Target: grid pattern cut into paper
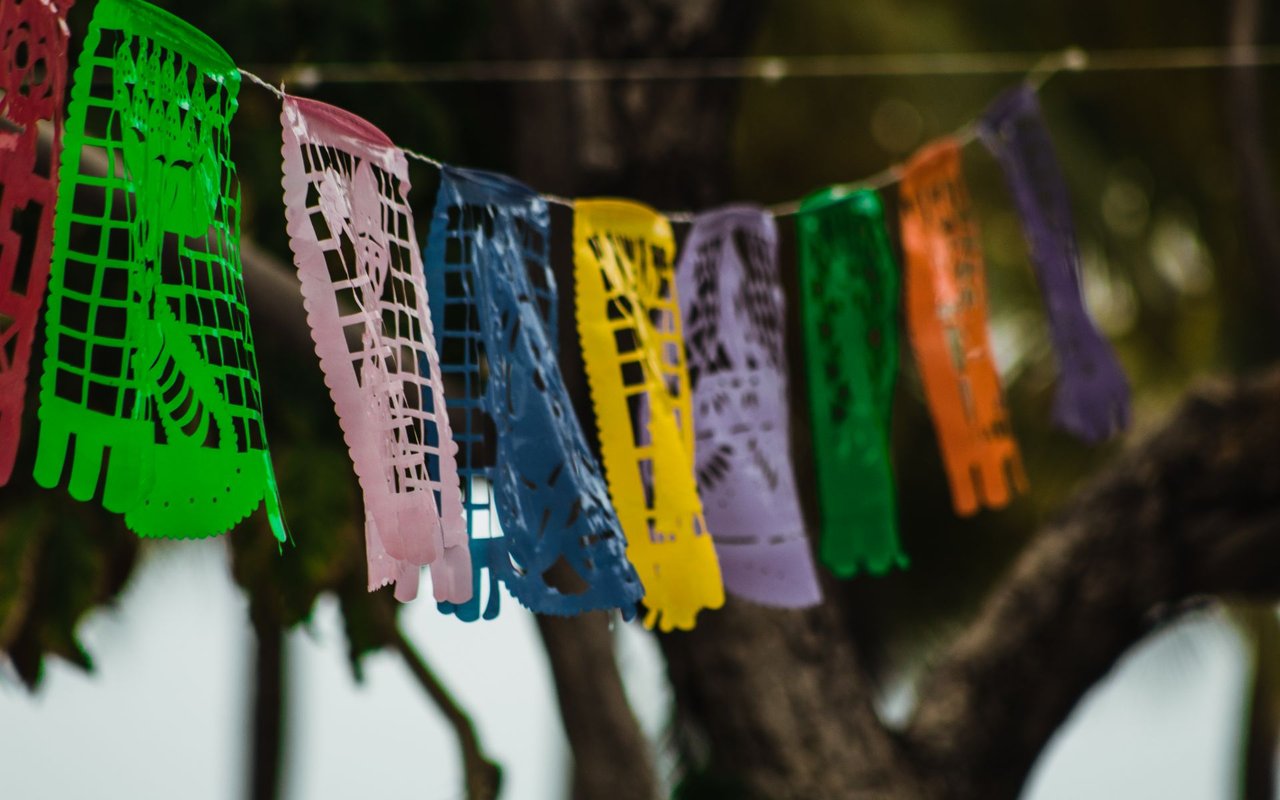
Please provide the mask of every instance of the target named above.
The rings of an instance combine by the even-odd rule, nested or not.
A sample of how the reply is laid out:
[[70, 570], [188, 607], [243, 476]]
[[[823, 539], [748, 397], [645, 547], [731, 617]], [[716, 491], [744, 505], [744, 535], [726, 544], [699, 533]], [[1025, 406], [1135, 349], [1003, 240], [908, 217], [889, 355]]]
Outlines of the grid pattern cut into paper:
[[[497, 174], [447, 167], [443, 170], [426, 258], [433, 315], [441, 332], [442, 371], [459, 389], [447, 398], [458, 427], [459, 463], [471, 535], [477, 591], [469, 605], [444, 607], [467, 621], [480, 617], [481, 571], [489, 571], [486, 619], [498, 614], [497, 581], [504, 583], [519, 602], [539, 614], [574, 614], [590, 610], [620, 608], [626, 618], [632, 617], [643, 590], [625, 554], [625, 543], [598, 465], [588, 450], [558, 367], [555, 348], [556, 288], [549, 261], [550, 227], [546, 202], [527, 187]], [[548, 575], [560, 563], [572, 574]]]
[[574, 242], [577, 322], [610, 492], [628, 542], [627, 554], [645, 587], [646, 625], [664, 630], [693, 628], [698, 610], [722, 606], [724, 593], [713, 541], [707, 532], [694, 474], [694, 436], [689, 385], [673, 264], [674, 244], [669, 222], [658, 213], [642, 205], [620, 200], [582, 200], [575, 202]]
[[363, 492], [370, 591], [393, 582], [397, 598], [405, 602], [417, 595], [420, 566], [431, 565], [435, 599], [464, 602], [471, 597], [471, 573], [455, 459], [456, 447], [449, 428], [422, 267], [407, 198], [410, 189], [406, 156], [367, 121], [320, 102], [287, 96], [282, 114], [285, 204], [288, 231], [316, 349]]
[[238, 251], [240, 198], [230, 151], [229, 122], [235, 111], [240, 74], [225, 53], [196, 29], [141, 0], [105, 0], [97, 5], [75, 75], [60, 176], [40, 413], [42, 423], [35, 475], [41, 486], [56, 486], [70, 457], [70, 491], [78, 500], [92, 497], [102, 477], [102, 503], [110, 510], [124, 512], [127, 525], [143, 536], [195, 537], [223, 533], [265, 500], [275, 536], [286, 538], [263, 426], [261, 396]]

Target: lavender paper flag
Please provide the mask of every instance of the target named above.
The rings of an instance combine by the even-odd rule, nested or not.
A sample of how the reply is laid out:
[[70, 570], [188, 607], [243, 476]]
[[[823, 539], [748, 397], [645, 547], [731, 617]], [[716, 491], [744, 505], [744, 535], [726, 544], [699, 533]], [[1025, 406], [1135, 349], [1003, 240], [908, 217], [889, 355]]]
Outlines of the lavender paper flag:
[[1020, 216], [1047, 311], [1053, 345], [1061, 370], [1054, 403], [1053, 417], [1055, 424], [1085, 441], [1097, 444], [1128, 426], [1130, 411], [1129, 384], [1108, 342], [1098, 330], [1085, 307], [1080, 283], [1078, 254], [1068, 192], [1034, 89], [1025, 83], [1004, 93], [990, 105], [979, 124], [979, 137], [1000, 162]]
[[790, 450], [787, 365], [783, 340], [785, 303], [780, 283], [776, 226], [771, 215], [754, 207], [734, 206], [698, 215], [677, 264], [677, 289], [684, 321], [695, 429], [695, 469], [707, 524], [713, 537], [726, 589], [736, 596], [769, 606], [804, 607], [819, 603], [821, 595], [799, 505]]

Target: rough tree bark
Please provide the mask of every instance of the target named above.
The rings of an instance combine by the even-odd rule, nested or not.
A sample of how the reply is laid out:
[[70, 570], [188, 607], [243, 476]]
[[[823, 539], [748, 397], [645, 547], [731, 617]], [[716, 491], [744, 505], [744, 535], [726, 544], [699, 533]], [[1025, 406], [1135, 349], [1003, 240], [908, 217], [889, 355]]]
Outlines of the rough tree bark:
[[1272, 444], [1280, 434], [1280, 373], [1279, 369], [1252, 381], [1216, 384], [1192, 393], [1168, 423], [1098, 476], [1038, 535], [976, 617], [921, 683], [916, 713], [905, 731], [905, 741], [926, 782], [928, 797], [1014, 797], [1039, 752], [1085, 691], [1111, 668], [1121, 654], [1157, 625], [1211, 595], [1266, 599], [1280, 595], [1280, 575], [1274, 567], [1280, 554], [1280, 461]]

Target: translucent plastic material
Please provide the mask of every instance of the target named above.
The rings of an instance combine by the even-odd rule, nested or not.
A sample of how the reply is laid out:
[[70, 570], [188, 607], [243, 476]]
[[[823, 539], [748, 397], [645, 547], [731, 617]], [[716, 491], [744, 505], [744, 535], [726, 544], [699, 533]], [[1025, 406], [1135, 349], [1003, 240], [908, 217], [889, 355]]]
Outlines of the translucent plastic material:
[[[588, 450], [557, 364], [554, 326], [557, 310], [556, 286], [549, 262], [549, 215], [545, 201], [527, 187], [497, 174], [445, 167], [442, 174], [426, 255], [432, 311], [440, 337], [444, 373], [456, 388], [446, 400], [458, 428], [459, 458], [477, 588], [470, 604], [441, 606], [468, 622], [479, 617], [482, 573], [488, 571], [488, 599], [482, 615], [490, 619], [499, 612], [499, 579], [519, 602], [537, 613], [563, 615], [617, 607], [630, 619], [643, 590], [625, 554], [626, 544], [598, 464]], [[548, 572], [558, 563], [569, 569], [549, 580]]]
[[894, 483], [890, 448], [891, 416], [899, 359], [899, 308], [901, 279], [890, 249], [880, 199], [872, 189], [850, 193], [835, 187], [812, 194], [802, 202], [797, 228], [813, 445], [821, 521], [821, 559], [834, 572], [844, 578], [863, 571], [881, 575], [894, 567], [907, 567], [908, 560], [899, 545]]
[[[46, 329], [47, 341], [41, 389], [40, 432], [35, 478], [43, 487], [57, 486], [69, 459], [71, 496], [87, 501], [102, 482], [101, 502], [142, 536], [197, 537], [223, 533], [265, 501], [273, 531], [282, 542], [286, 536], [263, 426], [259, 383], [238, 252], [240, 197], [230, 152], [229, 126], [241, 77], [228, 56], [209, 38], [169, 14], [138, 0], [103, 0], [96, 6], [74, 78], [61, 167]], [[96, 176], [82, 157], [82, 147], [102, 153], [108, 175]]]
[[992, 103], [978, 125], [979, 136], [1001, 164], [1019, 213], [1046, 308], [1052, 341], [1060, 369], [1053, 410], [1054, 424], [1088, 442], [1102, 442], [1128, 426], [1130, 414], [1130, 393], [1127, 379], [1110, 345], [1098, 330], [1085, 306], [1080, 279], [1080, 265], [1068, 191], [1033, 87], [1023, 84], [1004, 93]]
[[[28, 370], [36, 324], [48, 279], [51, 254], [57, 167], [61, 146], [66, 79], [68, 30], [65, 19], [72, 0], [0, 0], [0, 487], [10, 479], [18, 449]], [[40, 122], [49, 123], [52, 139], [49, 159], [42, 165], [36, 156]]]
[[369, 590], [395, 582], [395, 596], [404, 602], [417, 596], [420, 566], [431, 565], [435, 599], [464, 602], [471, 597], [471, 572], [455, 458], [456, 449], [447, 418], [423, 272], [407, 198], [410, 188], [406, 157], [381, 131], [350, 113], [316, 101], [286, 97], [282, 111], [284, 190], [287, 225], [312, 336], [364, 496]]
[[906, 303], [909, 334], [939, 442], [956, 512], [962, 515], [974, 514], [982, 505], [993, 508], [1005, 507], [1015, 493], [1026, 491], [1027, 483], [1017, 445], [1013, 438], [988, 335], [985, 271], [978, 227], [961, 171], [959, 147], [954, 139], [943, 138], [919, 152], [906, 167], [901, 184], [901, 224], [906, 266]]
[[696, 472], [708, 527], [713, 537], [727, 592], [748, 600], [777, 607], [803, 607], [819, 603], [821, 594], [799, 504], [791, 455], [787, 362], [784, 344], [785, 300], [779, 277], [777, 231], [773, 218], [761, 209], [743, 206], [722, 209], [698, 215], [686, 240], [676, 272], [685, 336], [696, 439]]
[[600, 199], [575, 202], [574, 242], [577, 322], [611, 496], [628, 541], [627, 554], [645, 588], [646, 625], [666, 630], [693, 628], [698, 610], [722, 606], [724, 593], [713, 541], [707, 532], [694, 476], [694, 439], [689, 388], [673, 263], [674, 244], [669, 222], [652, 209], [629, 201]]

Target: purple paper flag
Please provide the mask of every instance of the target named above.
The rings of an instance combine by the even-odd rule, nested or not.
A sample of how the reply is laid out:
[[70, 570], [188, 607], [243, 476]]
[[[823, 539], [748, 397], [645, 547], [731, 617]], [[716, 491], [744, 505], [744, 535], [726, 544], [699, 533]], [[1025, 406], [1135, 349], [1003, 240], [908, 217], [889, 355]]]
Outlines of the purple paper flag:
[[1068, 192], [1033, 87], [1023, 84], [1004, 93], [991, 104], [978, 125], [980, 138], [1001, 164], [1019, 213], [1046, 307], [1054, 349], [1061, 369], [1052, 413], [1055, 424], [1089, 443], [1102, 442], [1128, 426], [1130, 411], [1129, 385], [1111, 347], [1096, 327], [1085, 306], [1080, 285], [1079, 260]]
[[777, 233], [773, 217], [756, 207], [736, 206], [699, 214], [685, 242], [677, 268], [677, 289], [684, 321], [696, 440], [694, 462], [708, 528], [713, 536], [726, 590], [739, 597], [773, 607], [801, 607], [815, 605], [822, 598], [800, 509], [791, 458], [787, 395], [787, 365], [784, 344], [784, 297], [779, 278]]

